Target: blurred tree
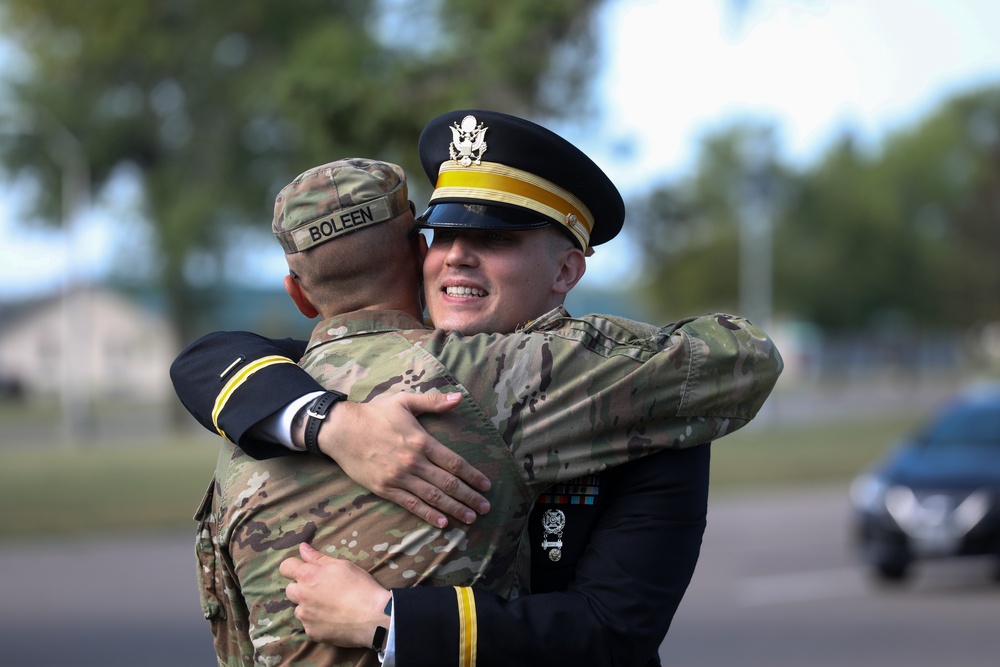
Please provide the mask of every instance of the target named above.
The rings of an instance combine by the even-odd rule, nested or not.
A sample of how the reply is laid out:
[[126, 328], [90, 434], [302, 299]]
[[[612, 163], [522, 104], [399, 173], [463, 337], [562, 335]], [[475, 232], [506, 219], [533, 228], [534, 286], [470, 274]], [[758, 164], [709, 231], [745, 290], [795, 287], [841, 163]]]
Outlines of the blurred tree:
[[705, 138], [701, 145], [695, 174], [678, 184], [662, 184], [645, 197], [629, 204], [630, 223], [643, 244], [647, 278], [641, 289], [644, 301], [652, 314], [661, 319], [715, 310], [738, 311], [740, 304], [741, 226], [751, 226], [759, 222], [751, 214], [769, 217], [777, 210], [791, 185], [791, 176], [779, 162], [777, 140], [773, 126], [766, 124], [743, 123]]
[[919, 284], [927, 276], [911, 275], [912, 285], [902, 284], [900, 274], [907, 274], [907, 263], [914, 261], [913, 238], [901, 233], [900, 202], [897, 197], [892, 177], [880, 162], [867, 159], [856, 151], [853, 142], [846, 139], [837, 144], [817, 168], [801, 178], [793, 200], [784, 212], [776, 240], [778, 259], [776, 270], [778, 300], [783, 310], [814, 322], [827, 329], [857, 328], [867, 324], [876, 316], [888, 314], [891, 310], [906, 311], [912, 302], [908, 294], [920, 290]]
[[1000, 89], [990, 88], [951, 99], [916, 126], [889, 136], [877, 152], [862, 152], [847, 134], [813, 167], [796, 172], [781, 163], [772, 127], [742, 123], [704, 139], [695, 175], [679, 183], [663, 184], [646, 197], [629, 205], [631, 222], [640, 232], [648, 281], [642, 292], [653, 314], [666, 318], [712, 309], [737, 310], [750, 316], [740, 298], [741, 265], [749, 256], [741, 251], [740, 227], [755, 218], [773, 221], [775, 307], [783, 315], [811, 320], [827, 330], [856, 330], [888, 324], [913, 326], [925, 330], [959, 329], [1000, 320], [1000, 274], [995, 267], [1000, 245]]
[[862, 155], [847, 138], [834, 147], [816, 168], [802, 176], [795, 200], [786, 207], [777, 236], [778, 256], [776, 281], [781, 308], [831, 329], [857, 329], [888, 321], [903, 322], [924, 329], [960, 328], [1000, 318], [1000, 276], [995, 267], [1000, 244], [1000, 89], [970, 93], [947, 102], [917, 126], [890, 136], [877, 154]]
[[[157, 274], [182, 341], [192, 338], [192, 313], [206, 304], [191, 287], [196, 272], [209, 266], [207, 284], [217, 284], [221, 259], [243, 223], [262, 227], [277, 189], [305, 168], [346, 155], [369, 155], [399, 162], [412, 174], [415, 191], [423, 180], [414, 146], [425, 121], [450, 108], [484, 106], [527, 115], [580, 111], [594, 53], [591, 26], [597, 0], [510, 0], [501, 4], [451, 0], [425, 3], [414, 0], [303, 0], [293, 3], [259, 0], [217, 4], [191, 0], [94, 0], [82, 4], [57, 0], [0, 0], [2, 32], [26, 54], [29, 68], [4, 85], [14, 124], [51, 118], [79, 141], [89, 164], [93, 188], [100, 191], [121, 169], [130, 168], [142, 181], [145, 209], [124, 225], [149, 220], [161, 264]], [[59, 173], [33, 135], [3, 142], [0, 158], [12, 173], [40, 179], [37, 211], [46, 219], [58, 218]]]
[[[991, 88], [955, 98], [911, 136], [895, 147], [896, 159], [899, 163], [922, 165], [921, 180], [910, 186], [920, 194], [908, 198], [917, 202], [911, 214], [916, 231], [923, 239], [933, 262], [936, 290], [932, 292], [935, 309], [944, 321], [964, 326], [1000, 321], [1000, 273], [997, 269], [997, 259], [1000, 255], [1000, 88]], [[921, 149], [931, 153], [928, 160], [908, 154]]]

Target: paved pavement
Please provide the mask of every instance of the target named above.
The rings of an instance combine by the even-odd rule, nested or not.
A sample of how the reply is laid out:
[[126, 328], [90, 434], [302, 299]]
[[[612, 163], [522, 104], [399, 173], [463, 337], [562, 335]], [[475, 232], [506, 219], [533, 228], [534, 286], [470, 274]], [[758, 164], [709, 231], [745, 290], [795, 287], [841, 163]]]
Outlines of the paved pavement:
[[196, 584], [192, 530], [190, 534], [100, 535], [69, 541], [48, 540], [0, 544], [0, 665], [7, 667], [158, 667], [216, 664], [208, 626], [201, 614]]
[[[887, 591], [871, 584], [848, 549], [846, 492], [839, 487], [825, 487], [792, 491], [720, 494], [712, 498], [703, 554], [691, 586], [661, 652], [664, 664], [688, 667], [840, 667], [852, 665], [997, 667], [1000, 648], [1000, 586], [991, 580], [995, 562], [926, 564], [907, 587]], [[4, 667], [149, 667], [216, 664], [207, 626], [201, 615], [194, 576], [193, 535], [186, 532], [161, 535], [93, 535], [86, 539], [0, 542], [0, 664]]]

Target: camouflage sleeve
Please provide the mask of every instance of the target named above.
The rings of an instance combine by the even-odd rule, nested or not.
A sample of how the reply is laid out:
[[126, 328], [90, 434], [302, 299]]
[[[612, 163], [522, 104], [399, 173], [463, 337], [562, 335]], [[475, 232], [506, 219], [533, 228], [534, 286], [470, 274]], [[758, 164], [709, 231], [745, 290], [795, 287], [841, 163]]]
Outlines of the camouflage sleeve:
[[743, 318], [719, 314], [685, 320], [662, 328], [612, 317], [560, 318], [514, 336], [483, 336], [459, 349], [441, 349], [444, 361], [481, 405], [507, 443], [529, 482], [537, 486], [568, 480], [668, 448], [688, 447], [710, 442], [745, 425], [758, 413], [782, 370], [782, 361], [770, 338]]
[[683, 321], [671, 327], [672, 335], [683, 335], [687, 346], [687, 378], [678, 411], [678, 415], [731, 421], [731, 429], [722, 423], [720, 436], [744, 425], [756, 416], [773, 388], [783, 368], [781, 356], [769, 337], [746, 319], [724, 314], [716, 314]]

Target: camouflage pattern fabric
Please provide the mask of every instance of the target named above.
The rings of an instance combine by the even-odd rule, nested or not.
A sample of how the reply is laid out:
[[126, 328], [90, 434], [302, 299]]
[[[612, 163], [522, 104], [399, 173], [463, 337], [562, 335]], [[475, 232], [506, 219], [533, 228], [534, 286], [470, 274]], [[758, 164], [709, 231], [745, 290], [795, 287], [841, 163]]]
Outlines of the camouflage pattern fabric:
[[405, 176], [401, 167], [388, 163], [362, 158], [347, 158], [315, 167], [304, 172], [281, 190], [275, 200], [272, 230], [286, 254], [293, 254], [329, 241], [340, 235], [395, 218], [409, 209], [408, 193]]
[[308, 641], [287, 599], [277, 565], [303, 541], [368, 570], [385, 587], [475, 585], [507, 597], [518, 594], [528, 563], [526, 520], [535, 498], [552, 483], [566, 481], [667, 448], [693, 446], [709, 442], [745, 425], [759, 410], [781, 372], [782, 362], [770, 339], [745, 320], [727, 315], [707, 315], [660, 328], [623, 319], [595, 316], [572, 318], [560, 307], [512, 335], [466, 335], [418, 328], [420, 323], [404, 313], [363, 311], [323, 321], [315, 329], [301, 365], [326, 386], [348, 394], [351, 400], [364, 401], [388, 392], [461, 392], [464, 398], [454, 411], [420, 418], [427, 430], [495, 481], [488, 497], [493, 508], [473, 525], [439, 530], [357, 485], [328, 461], [300, 453], [257, 462], [229, 442], [220, 451], [215, 484], [206, 499], [199, 544], [206, 616], [211, 618], [220, 665], [304, 665], [379, 664], [374, 651], [342, 649]]

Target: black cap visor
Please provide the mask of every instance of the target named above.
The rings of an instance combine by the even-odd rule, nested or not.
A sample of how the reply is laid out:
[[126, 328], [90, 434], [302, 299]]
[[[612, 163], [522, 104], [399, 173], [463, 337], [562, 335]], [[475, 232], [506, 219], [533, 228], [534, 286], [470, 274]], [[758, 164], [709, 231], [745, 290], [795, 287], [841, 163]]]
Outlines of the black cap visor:
[[427, 228], [501, 229], [511, 231], [519, 231], [541, 229], [554, 223], [544, 215], [521, 208], [489, 204], [453, 203], [436, 203], [429, 206], [417, 219], [417, 225]]

